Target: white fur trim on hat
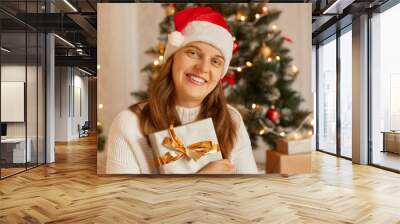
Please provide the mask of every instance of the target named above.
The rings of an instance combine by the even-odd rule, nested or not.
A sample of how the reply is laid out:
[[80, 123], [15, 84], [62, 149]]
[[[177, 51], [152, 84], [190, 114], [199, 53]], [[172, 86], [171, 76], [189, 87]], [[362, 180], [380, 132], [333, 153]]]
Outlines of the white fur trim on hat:
[[181, 34], [182, 33], [178, 31], [174, 31], [169, 34], [168, 35], [168, 43], [172, 45], [172, 46], [179, 47], [183, 44], [184, 38], [185, 37]]
[[223, 77], [228, 70], [230, 62], [232, 57], [233, 43], [233, 38], [229, 31], [218, 25], [205, 21], [191, 21], [185, 28], [182, 33], [175, 31], [168, 35], [168, 41], [165, 52], [164, 57], [165, 61], [180, 48], [192, 42], [199, 41], [205, 42], [210, 44], [219, 49], [223, 55], [225, 61], [224, 66]]

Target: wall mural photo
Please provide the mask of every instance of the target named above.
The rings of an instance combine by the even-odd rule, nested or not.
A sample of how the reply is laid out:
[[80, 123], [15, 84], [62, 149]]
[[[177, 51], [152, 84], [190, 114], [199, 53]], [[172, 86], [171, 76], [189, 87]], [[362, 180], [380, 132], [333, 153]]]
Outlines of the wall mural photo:
[[[246, 3], [214, 4], [175, 3], [155, 4], [99, 4], [98, 11], [98, 140], [98, 174], [261, 174], [279, 172], [283, 169], [299, 169], [298, 173], [311, 170], [311, 138], [313, 134], [311, 79], [311, 4]], [[277, 164], [283, 154], [299, 154], [293, 157], [297, 168]]]

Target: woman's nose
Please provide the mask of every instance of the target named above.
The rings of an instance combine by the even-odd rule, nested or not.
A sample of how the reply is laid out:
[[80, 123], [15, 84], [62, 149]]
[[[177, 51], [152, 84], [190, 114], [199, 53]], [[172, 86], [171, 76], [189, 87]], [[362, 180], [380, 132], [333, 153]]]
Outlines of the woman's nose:
[[210, 69], [210, 63], [206, 60], [202, 60], [204, 59], [200, 60], [199, 61], [196, 65], [197, 70], [202, 73], [208, 73]]

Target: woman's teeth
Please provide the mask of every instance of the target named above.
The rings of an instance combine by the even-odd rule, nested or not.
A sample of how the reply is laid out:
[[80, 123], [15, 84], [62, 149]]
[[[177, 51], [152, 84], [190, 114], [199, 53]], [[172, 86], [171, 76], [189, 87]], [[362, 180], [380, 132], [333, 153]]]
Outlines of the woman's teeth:
[[187, 77], [193, 82], [198, 85], [202, 85], [206, 83], [206, 79], [205, 81], [204, 79], [194, 75], [190, 74], [186, 74]]

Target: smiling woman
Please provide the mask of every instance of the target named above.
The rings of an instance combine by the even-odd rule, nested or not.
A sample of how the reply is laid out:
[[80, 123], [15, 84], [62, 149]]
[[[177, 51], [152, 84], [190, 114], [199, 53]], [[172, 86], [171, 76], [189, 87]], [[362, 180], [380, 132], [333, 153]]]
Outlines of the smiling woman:
[[[150, 88], [148, 100], [133, 105], [127, 110], [122, 111], [114, 120], [110, 128], [106, 149], [106, 174], [139, 174], [160, 173], [150, 143], [148, 135], [168, 128], [170, 124], [177, 126], [208, 118], [212, 120], [223, 159], [212, 161], [192, 173], [211, 174], [228, 174], [239, 173], [256, 174], [257, 170], [249, 137], [239, 112], [231, 106], [227, 104], [220, 81], [227, 72], [232, 55], [233, 39], [225, 20], [219, 13], [208, 7], [192, 7], [176, 13], [174, 19], [176, 31], [172, 32], [168, 37], [168, 42], [164, 56], [165, 62], [162, 66], [159, 75]], [[185, 173], [185, 171], [177, 168], [171, 173]]]

